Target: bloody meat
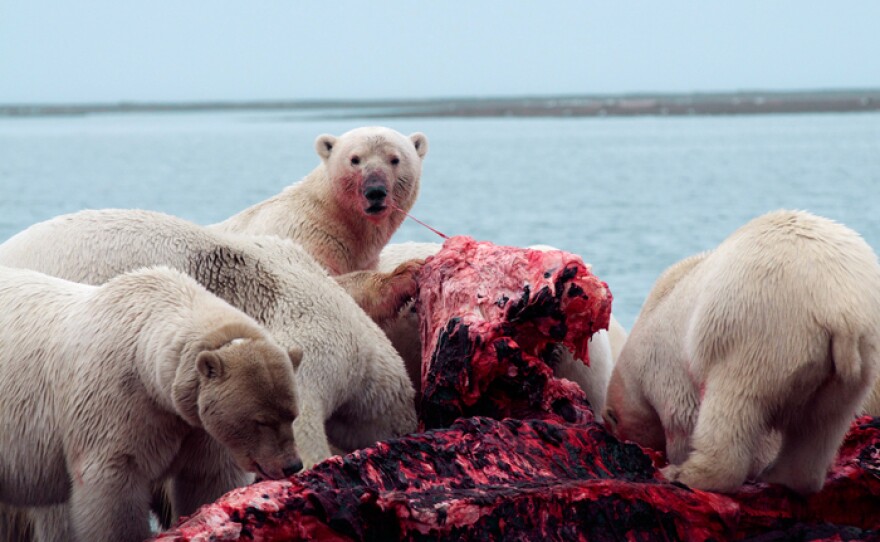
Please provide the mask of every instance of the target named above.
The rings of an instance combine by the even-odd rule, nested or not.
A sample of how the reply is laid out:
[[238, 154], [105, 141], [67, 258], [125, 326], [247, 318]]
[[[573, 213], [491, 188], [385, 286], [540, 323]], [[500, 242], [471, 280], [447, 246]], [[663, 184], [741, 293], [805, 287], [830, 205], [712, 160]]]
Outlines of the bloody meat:
[[563, 343], [585, 361], [589, 335], [607, 325], [611, 299], [606, 287], [576, 257], [565, 253], [545, 253], [479, 243], [467, 238], [451, 238], [421, 272], [419, 304], [424, 348], [422, 424], [431, 429], [328, 460], [310, 470], [283, 481], [266, 481], [235, 490], [157, 538], [161, 540], [430, 540], [442, 539], [507, 540], [867, 540], [880, 538], [880, 420], [866, 417], [854, 422], [822, 491], [805, 500], [781, 487], [750, 484], [734, 495], [708, 493], [665, 482], [658, 470], [663, 455], [615, 439], [594, 421], [582, 391], [569, 383], [555, 379], [543, 359], [548, 345]]

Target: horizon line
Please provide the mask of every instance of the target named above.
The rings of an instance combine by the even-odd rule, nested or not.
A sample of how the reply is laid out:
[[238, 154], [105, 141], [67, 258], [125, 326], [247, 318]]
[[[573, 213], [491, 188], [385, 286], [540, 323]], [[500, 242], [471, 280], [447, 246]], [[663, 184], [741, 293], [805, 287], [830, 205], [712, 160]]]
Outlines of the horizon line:
[[[776, 90], [749, 89], [718, 91], [665, 92], [640, 91], [615, 93], [492, 95], [404, 98], [319, 98], [234, 100], [230, 99], [149, 101], [121, 100], [113, 102], [19, 103], [0, 104], [0, 116], [40, 116], [114, 113], [212, 111], [352, 109], [397, 108], [391, 116], [491, 116], [512, 115], [535, 116], [539, 109], [547, 113], [567, 116], [635, 114], [678, 114], [678, 110], [685, 106], [682, 114], [743, 113], [777, 112], [757, 105], [765, 105], [768, 97], [777, 110], [784, 102], [781, 112], [844, 111], [877, 110], [880, 103], [880, 88], [859, 88], [855, 87]], [[376, 116], [375, 112], [365, 112], [366, 116]], [[807, 109], [790, 107], [799, 104]]]

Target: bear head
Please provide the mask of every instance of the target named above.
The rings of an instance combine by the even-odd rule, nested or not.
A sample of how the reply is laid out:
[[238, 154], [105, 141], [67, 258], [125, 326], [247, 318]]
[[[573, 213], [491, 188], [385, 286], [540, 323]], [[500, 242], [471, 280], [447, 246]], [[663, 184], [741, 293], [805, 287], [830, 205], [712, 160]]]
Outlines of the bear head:
[[655, 409], [651, 406], [638, 386], [629, 379], [626, 373], [626, 364], [618, 362], [613, 371], [607, 389], [606, 405], [603, 410], [602, 415], [606, 428], [616, 437], [621, 440], [628, 440], [655, 450], [665, 452], [665, 435], [662, 423]]
[[296, 348], [286, 352], [268, 339], [236, 338], [218, 348], [201, 351], [195, 360], [199, 381], [197, 405], [199, 420], [205, 431], [229, 449], [238, 465], [244, 470], [258, 474], [267, 479], [277, 479], [289, 476], [303, 468], [296, 453], [292, 424], [296, 416], [296, 399], [294, 373], [302, 358], [302, 352]]
[[321, 158], [332, 186], [334, 197], [341, 208], [361, 216], [374, 223], [379, 223], [397, 208], [407, 213], [415, 202], [419, 190], [422, 162], [428, 148], [427, 137], [421, 133], [413, 133], [408, 137], [392, 129], [381, 127], [363, 127], [349, 131], [338, 137], [326, 134], [318, 136], [315, 143], [317, 153]]

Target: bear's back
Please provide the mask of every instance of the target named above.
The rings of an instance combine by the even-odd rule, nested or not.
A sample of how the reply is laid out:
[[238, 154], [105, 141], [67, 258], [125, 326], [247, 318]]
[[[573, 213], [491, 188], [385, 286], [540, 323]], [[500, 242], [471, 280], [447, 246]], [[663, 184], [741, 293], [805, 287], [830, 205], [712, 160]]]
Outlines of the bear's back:
[[867, 285], [880, 286], [880, 266], [872, 249], [856, 232], [836, 222], [801, 211], [775, 211], [761, 216], [744, 225], [721, 244], [706, 262], [702, 291], [717, 304], [730, 300], [729, 313], [745, 315], [742, 311], [777, 310], [780, 318], [807, 311], [820, 321], [880, 306], [880, 293]]
[[36, 224], [19, 233], [0, 245], [0, 265], [31, 269], [68, 280], [90, 284], [101, 284], [118, 274], [153, 265], [166, 265], [185, 272], [190, 264], [188, 253], [200, 250], [208, 251], [213, 243], [211, 237], [198, 226], [185, 220], [154, 211], [109, 209], [105, 210], [88, 210], [61, 216]]
[[[56, 278], [34, 271], [0, 266], [0, 344], [4, 350], [1, 371], [9, 371], [12, 364], [27, 365], [26, 356], [37, 355], [43, 359], [64, 353], [56, 350], [68, 348], [64, 339], [69, 338], [68, 327], [76, 323], [76, 315], [86, 312], [82, 309], [97, 288]], [[43, 362], [39, 360], [32, 360], [34, 365]], [[82, 314], [84, 320], [91, 316]]]
[[823, 359], [830, 335], [842, 331], [856, 335], [876, 332], [880, 313], [880, 267], [872, 250], [856, 232], [835, 222], [801, 211], [777, 211], [757, 217], [733, 233], [700, 265], [688, 334], [691, 358], [703, 361], [722, 358], [736, 350], [751, 358], [770, 357], [773, 350], [786, 351], [795, 357]]

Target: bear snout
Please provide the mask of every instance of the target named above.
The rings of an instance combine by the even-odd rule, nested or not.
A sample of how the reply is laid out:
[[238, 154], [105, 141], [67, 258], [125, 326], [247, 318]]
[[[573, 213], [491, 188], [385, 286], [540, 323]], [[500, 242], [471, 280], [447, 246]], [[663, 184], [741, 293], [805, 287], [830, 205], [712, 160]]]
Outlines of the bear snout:
[[299, 472], [303, 469], [303, 462], [298, 458], [289, 458], [281, 461], [274, 460], [260, 461], [254, 461], [254, 466], [253, 471], [260, 475], [261, 479], [270, 479], [275, 480], [287, 478]]
[[299, 472], [303, 469], [303, 464], [301, 460], [297, 459], [290, 462], [287, 466], [283, 467], [282, 471], [285, 477], [289, 477]]
[[373, 202], [379, 201], [380, 203], [387, 195], [387, 190], [384, 185], [376, 185], [365, 189], [364, 194], [368, 201]]
[[385, 175], [380, 172], [371, 172], [365, 179], [363, 185], [362, 193], [366, 201], [367, 206], [365, 210], [368, 214], [378, 213], [384, 210], [386, 207], [385, 201], [388, 194], [388, 189]]

